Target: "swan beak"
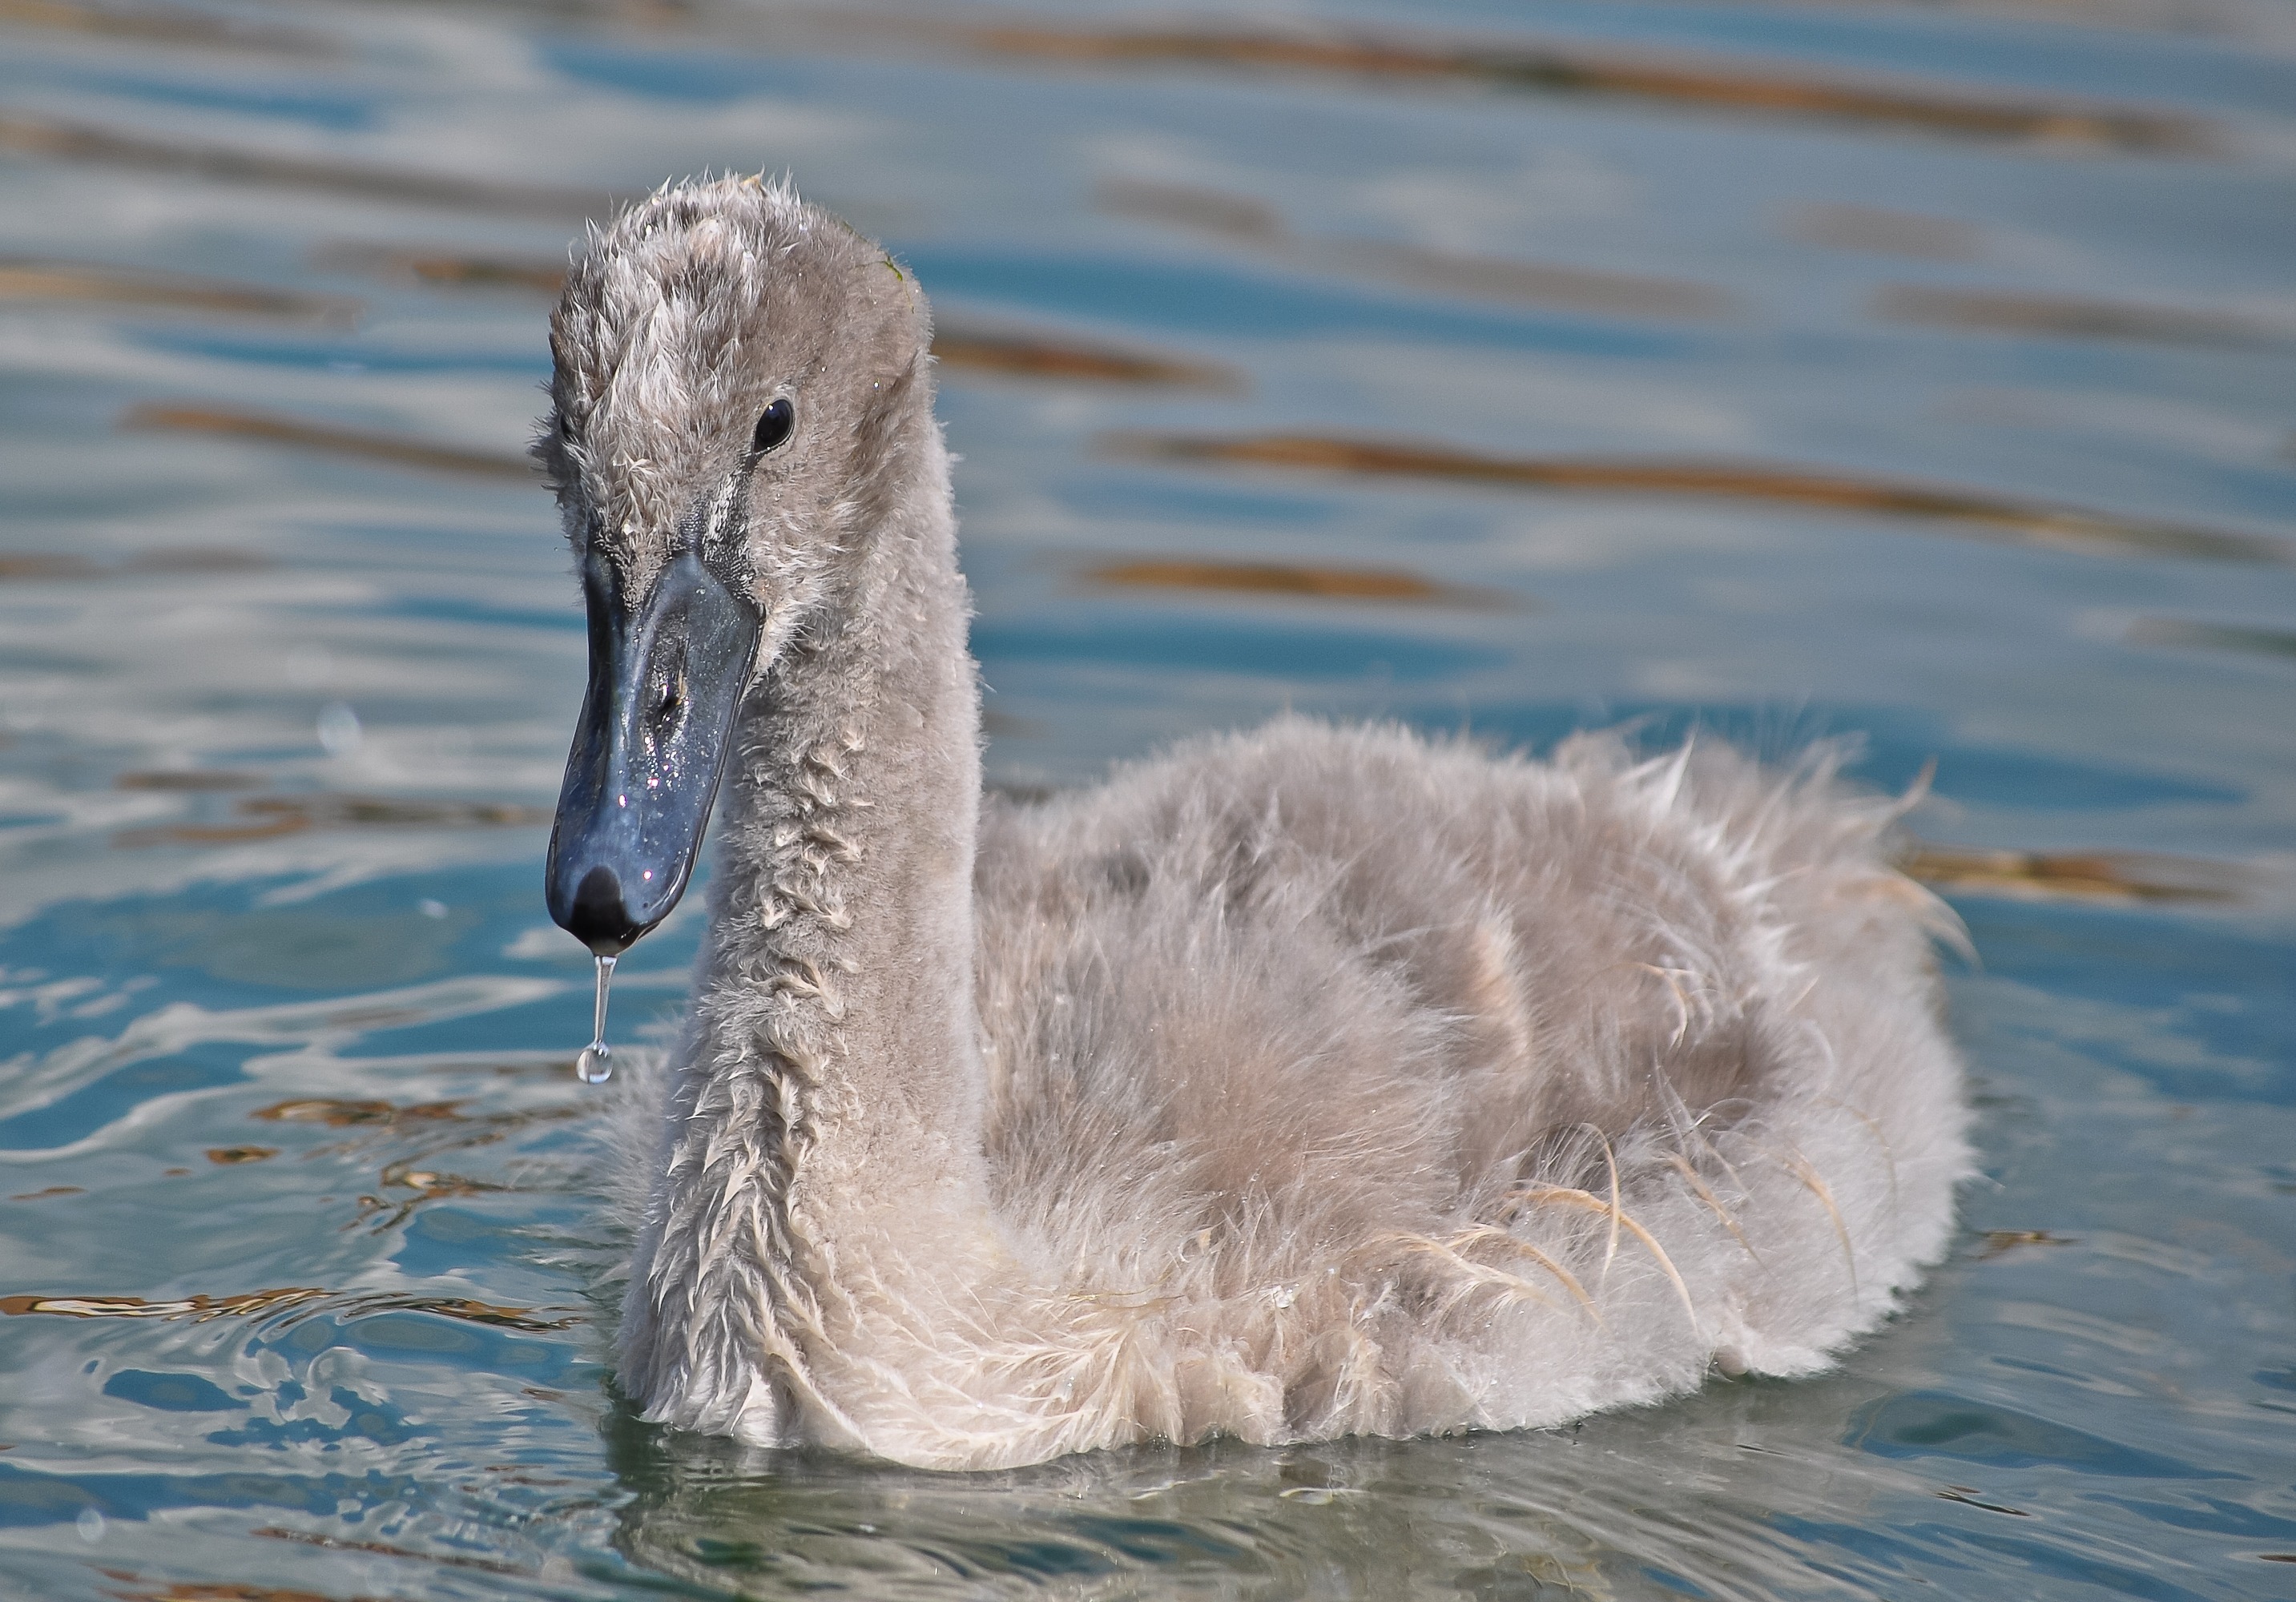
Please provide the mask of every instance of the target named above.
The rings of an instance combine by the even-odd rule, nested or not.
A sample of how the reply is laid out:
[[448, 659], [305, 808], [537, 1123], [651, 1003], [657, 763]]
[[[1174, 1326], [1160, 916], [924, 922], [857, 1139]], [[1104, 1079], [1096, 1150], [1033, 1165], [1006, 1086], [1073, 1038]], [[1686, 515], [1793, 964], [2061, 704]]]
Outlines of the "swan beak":
[[664, 568], [641, 606], [626, 607], [611, 566], [594, 554], [584, 565], [589, 643], [589, 683], [560, 796], [546, 867], [546, 895], [552, 919], [601, 956], [616, 956], [663, 920], [681, 896], [695, 861], [730, 747], [739, 707], [750, 682], [761, 627], [760, 612], [688, 551]]

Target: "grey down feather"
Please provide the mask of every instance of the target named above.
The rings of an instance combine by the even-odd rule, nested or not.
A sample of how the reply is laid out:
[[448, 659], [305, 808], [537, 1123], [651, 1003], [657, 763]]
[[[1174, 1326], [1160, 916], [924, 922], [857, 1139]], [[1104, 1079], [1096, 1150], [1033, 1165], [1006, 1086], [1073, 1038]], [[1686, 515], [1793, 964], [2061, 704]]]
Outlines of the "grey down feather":
[[[1025, 805], [981, 797], [978, 688], [922, 295], [882, 250], [783, 186], [731, 179], [666, 188], [591, 238], [554, 318], [554, 410], [540, 444], [578, 548], [613, 562], [634, 594], [669, 560], [699, 507], [738, 549], [764, 633], [722, 795], [708, 928], [681, 1041], [619, 1106], [634, 1243], [619, 1337], [619, 1384], [652, 1419], [760, 1443], [820, 1443], [936, 1468], [986, 1468], [1152, 1438], [1267, 1442], [1545, 1426], [1696, 1387], [1710, 1371], [1808, 1374], [1882, 1320], [1948, 1239], [1954, 1184], [1969, 1168], [1960, 1067], [1942, 1027], [1931, 945], [1952, 918], [1888, 861], [1896, 805], [1846, 788], [1827, 748], [1772, 772], [1710, 742], [1643, 759], [1614, 736], [1580, 735], [1540, 762], [1406, 732], [1287, 718], [1122, 768], [1105, 786]], [[790, 447], [759, 459], [746, 449], [754, 419], [776, 397], [797, 408]]]

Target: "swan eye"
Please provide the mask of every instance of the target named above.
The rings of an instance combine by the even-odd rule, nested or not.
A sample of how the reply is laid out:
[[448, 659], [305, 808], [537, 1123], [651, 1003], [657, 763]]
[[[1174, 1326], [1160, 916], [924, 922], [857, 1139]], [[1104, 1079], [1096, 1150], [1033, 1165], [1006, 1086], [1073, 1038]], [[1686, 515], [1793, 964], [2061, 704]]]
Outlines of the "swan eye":
[[794, 429], [794, 407], [786, 397], [775, 400], [762, 412], [753, 432], [751, 449], [753, 454], [762, 454], [771, 452], [787, 441]]

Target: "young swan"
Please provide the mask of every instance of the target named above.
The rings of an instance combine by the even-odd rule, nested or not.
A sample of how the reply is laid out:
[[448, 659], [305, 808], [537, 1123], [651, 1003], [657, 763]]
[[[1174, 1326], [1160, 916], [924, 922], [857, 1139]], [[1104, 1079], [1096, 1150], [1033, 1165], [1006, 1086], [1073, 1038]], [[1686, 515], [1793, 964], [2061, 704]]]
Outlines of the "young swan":
[[784, 188], [729, 179], [660, 192], [594, 238], [554, 315], [554, 412], [538, 450], [554, 473], [590, 602], [592, 678], [551, 848], [553, 916], [603, 955], [620, 952], [664, 916], [684, 886], [722, 770], [730, 786], [690, 1022], [653, 1097], [625, 1108], [643, 1194], [619, 1336], [619, 1383], [652, 1420], [759, 1443], [822, 1443], [931, 1468], [988, 1468], [1156, 1437], [1267, 1442], [1544, 1425], [1694, 1387], [1708, 1371], [1808, 1374], [1878, 1320], [1947, 1242], [1953, 1184], [1967, 1167], [1960, 1069], [1940, 1026], [1929, 942], [1950, 920], [1884, 860], [1892, 805], [1845, 793], [1823, 752], [1779, 774], [1709, 746], [1637, 763], [1614, 738], [1581, 735], [1540, 763], [1407, 732], [1293, 720], [1191, 743], [1089, 790], [1025, 808], [981, 798], [978, 694], [922, 294], [885, 252]]

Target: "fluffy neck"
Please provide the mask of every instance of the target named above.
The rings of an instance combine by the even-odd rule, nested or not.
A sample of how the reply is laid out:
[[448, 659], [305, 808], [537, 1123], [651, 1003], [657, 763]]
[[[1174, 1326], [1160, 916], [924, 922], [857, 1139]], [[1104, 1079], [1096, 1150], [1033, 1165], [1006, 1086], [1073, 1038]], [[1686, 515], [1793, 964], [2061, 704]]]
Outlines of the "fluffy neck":
[[767, 1443], [801, 1438], [862, 1447], [906, 1426], [871, 1412], [931, 1406], [910, 1384], [963, 1319], [941, 1310], [994, 1287], [1008, 1268], [989, 1219], [981, 1138], [985, 1087], [975, 1008], [972, 879], [980, 785], [978, 685], [964, 639], [970, 603], [956, 564], [946, 455], [928, 422], [930, 437], [906, 454], [912, 479], [879, 527], [857, 533], [848, 599], [788, 647], [750, 696], [729, 773], [707, 940], [623, 1316], [620, 1379], [652, 1418]]

